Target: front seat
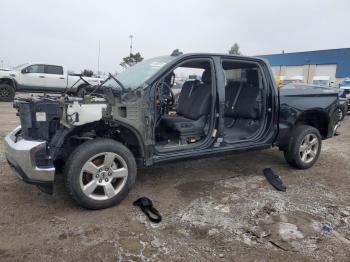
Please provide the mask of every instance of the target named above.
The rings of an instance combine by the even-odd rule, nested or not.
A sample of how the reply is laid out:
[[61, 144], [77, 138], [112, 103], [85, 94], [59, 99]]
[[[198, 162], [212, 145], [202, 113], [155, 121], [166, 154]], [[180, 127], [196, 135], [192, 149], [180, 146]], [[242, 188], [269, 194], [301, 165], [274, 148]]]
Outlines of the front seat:
[[170, 131], [176, 132], [182, 136], [199, 136], [204, 133], [204, 129], [210, 109], [211, 101], [211, 70], [208, 69], [203, 72], [202, 79], [202, 84], [198, 81], [186, 81], [183, 85], [179, 97], [176, 116], [164, 115], [162, 118], [161, 122], [164, 127]]

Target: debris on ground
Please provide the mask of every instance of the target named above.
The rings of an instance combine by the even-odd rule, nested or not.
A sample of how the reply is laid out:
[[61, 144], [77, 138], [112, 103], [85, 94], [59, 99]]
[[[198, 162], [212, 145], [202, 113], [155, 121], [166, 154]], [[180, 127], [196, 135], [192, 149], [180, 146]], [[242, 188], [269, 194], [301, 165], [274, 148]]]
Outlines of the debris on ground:
[[281, 191], [285, 192], [286, 190], [286, 188], [279, 176], [275, 174], [273, 170], [270, 168], [265, 168], [263, 171], [264, 175], [269, 183], [278, 190]]
[[151, 221], [154, 223], [158, 223], [161, 222], [162, 218], [158, 210], [154, 208], [152, 201], [148, 198], [146, 197], [142, 197], [133, 202], [134, 207], [135, 206], [139, 206], [142, 211], [149, 219]]

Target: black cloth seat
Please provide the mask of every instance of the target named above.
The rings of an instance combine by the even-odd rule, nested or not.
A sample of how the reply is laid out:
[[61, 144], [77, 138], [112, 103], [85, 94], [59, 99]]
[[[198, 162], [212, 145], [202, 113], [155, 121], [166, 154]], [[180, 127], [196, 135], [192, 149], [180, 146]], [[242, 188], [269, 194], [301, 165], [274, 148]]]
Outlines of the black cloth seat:
[[180, 135], [202, 135], [210, 109], [211, 99], [211, 70], [204, 70], [202, 77], [202, 84], [198, 81], [186, 81], [183, 85], [179, 97], [177, 109], [177, 115], [175, 116], [166, 115], [162, 116], [161, 124], [167, 128], [168, 130], [180, 133]]
[[[257, 120], [261, 117], [261, 112], [258, 103], [258, 97], [260, 93], [259, 80], [258, 71], [253, 69], [247, 71], [247, 78], [246, 82], [240, 83], [238, 82], [228, 83], [225, 89], [226, 94], [225, 97], [225, 117], [228, 117], [236, 119], [246, 119]], [[238, 95], [235, 105], [232, 104], [235, 99]], [[239, 92], [240, 86], [241, 84], [241, 89]]]
[[199, 134], [203, 132], [203, 128], [205, 124], [206, 118], [205, 116], [200, 117], [198, 120], [194, 120], [180, 116], [176, 115], [174, 116], [167, 115], [162, 118], [162, 124], [163, 124], [169, 129], [177, 132], [183, 134]]

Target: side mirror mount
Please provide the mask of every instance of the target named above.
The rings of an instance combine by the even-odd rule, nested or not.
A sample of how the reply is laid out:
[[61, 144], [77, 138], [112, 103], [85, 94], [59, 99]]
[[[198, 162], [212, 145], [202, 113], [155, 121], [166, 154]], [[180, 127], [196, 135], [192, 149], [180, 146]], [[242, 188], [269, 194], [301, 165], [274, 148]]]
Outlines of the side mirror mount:
[[24, 74], [28, 73], [28, 68], [25, 68], [21, 70], [21, 73]]

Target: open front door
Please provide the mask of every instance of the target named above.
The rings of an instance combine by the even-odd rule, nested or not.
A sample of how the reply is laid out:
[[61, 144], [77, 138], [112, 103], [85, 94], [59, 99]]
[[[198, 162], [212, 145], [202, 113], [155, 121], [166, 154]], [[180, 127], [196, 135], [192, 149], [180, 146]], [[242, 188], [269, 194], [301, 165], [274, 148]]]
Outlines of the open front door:
[[181, 62], [165, 73], [155, 85], [156, 101], [156, 113], [155, 136], [156, 148], [158, 152], [171, 151], [190, 149], [202, 145], [207, 142], [211, 134], [213, 127], [213, 121], [215, 98], [216, 79], [212, 60], [209, 58], [192, 58]]

